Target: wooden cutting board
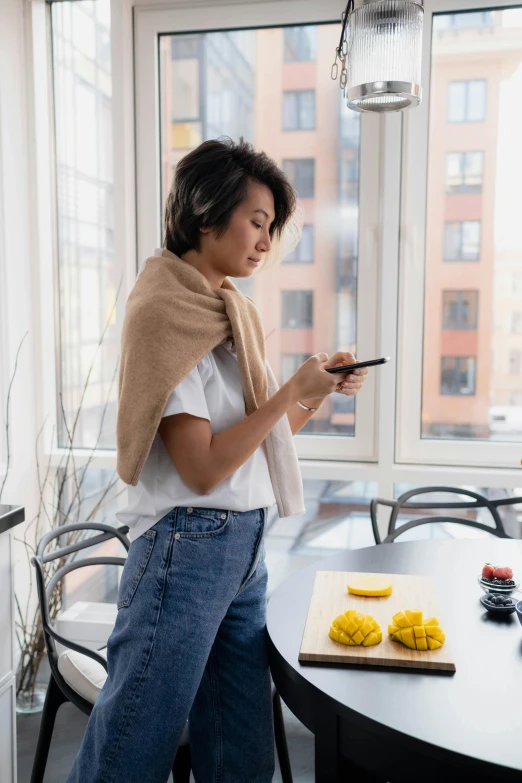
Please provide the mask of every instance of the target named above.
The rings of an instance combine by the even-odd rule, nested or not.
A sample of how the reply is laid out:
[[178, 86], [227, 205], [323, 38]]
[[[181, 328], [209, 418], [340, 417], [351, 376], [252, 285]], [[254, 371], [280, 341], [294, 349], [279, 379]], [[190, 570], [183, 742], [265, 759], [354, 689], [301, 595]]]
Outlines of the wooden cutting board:
[[[317, 571], [299, 656], [300, 662], [350, 664], [456, 672], [456, 666], [452, 654], [443, 616], [438, 605], [435, 583], [431, 577], [393, 574], [375, 574], [389, 578], [392, 585], [392, 595], [385, 597], [365, 597], [348, 594], [347, 587], [350, 577], [361, 576], [353, 572]], [[432, 651], [416, 651], [392, 640], [387, 631], [394, 614], [405, 609], [421, 609], [424, 619], [435, 616], [446, 636], [446, 641], [440, 649]], [[350, 609], [372, 615], [381, 627], [383, 638], [380, 644], [368, 647], [358, 646], [347, 646], [332, 640], [328, 634], [331, 623], [336, 617]]]

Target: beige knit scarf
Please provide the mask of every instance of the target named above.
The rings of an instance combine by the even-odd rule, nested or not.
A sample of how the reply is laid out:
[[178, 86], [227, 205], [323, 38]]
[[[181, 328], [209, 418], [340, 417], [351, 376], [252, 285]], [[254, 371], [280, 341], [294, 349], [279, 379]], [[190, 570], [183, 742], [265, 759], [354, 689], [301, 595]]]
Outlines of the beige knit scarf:
[[[163, 250], [161, 256], [149, 257], [127, 301], [122, 337], [117, 428], [117, 472], [124, 482], [135, 486], [148, 456], [167, 401], [173, 390], [207, 354], [226, 338], [232, 337], [235, 343], [244, 394], [246, 414], [250, 415], [278, 390], [277, 383], [265, 357], [265, 341], [259, 312], [253, 300], [244, 296], [227, 277], [220, 289], [212, 289], [208, 281], [200, 272], [168, 250]], [[302, 482], [294, 443], [287, 415], [278, 421], [265, 441], [269, 471], [280, 517], [302, 513], [304, 509]]]

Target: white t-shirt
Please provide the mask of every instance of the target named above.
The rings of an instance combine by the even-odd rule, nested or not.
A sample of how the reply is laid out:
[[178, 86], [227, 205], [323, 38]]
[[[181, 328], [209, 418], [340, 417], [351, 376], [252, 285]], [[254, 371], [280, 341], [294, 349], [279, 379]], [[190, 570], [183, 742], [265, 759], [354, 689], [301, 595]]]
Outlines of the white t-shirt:
[[[183, 482], [167, 452], [157, 432], [137, 486], [128, 485], [128, 505], [115, 514], [119, 522], [129, 526], [129, 537], [132, 542], [175, 507], [196, 507], [215, 508], [241, 512], [272, 506], [275, 502], [264, 446], [260, 446], [248, 460], [209, 494], [199, 495], [193, 491]], [[246, 417], [240, 372], [236, 354], [231, 341], [224, 341], [208, 354], [202, 360], [173, 391], [167, 402], [162, 416], [184, 413], [207, 419], [210, 423], [212, 433], [216, 434], [235, 425]]]

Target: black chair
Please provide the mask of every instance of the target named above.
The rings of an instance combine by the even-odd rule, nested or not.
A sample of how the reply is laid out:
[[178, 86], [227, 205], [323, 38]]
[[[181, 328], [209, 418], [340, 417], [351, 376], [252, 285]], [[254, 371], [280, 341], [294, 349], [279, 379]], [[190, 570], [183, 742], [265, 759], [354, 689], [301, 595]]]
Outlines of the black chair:
[[[498, 510], [498, 506], [513, 505], [522, 502], [522, 497], [504, 498], [491, 500], [478, 493], [460, 488], [439, 486], [417, 488], [404, 493], [395, 500], [373, 498], [370, 504], [370, 513], [373, 532], [376, 544], [387, 543], [392, 543], [402, 534], [408, 530], [426, 524], [444, 522], [451, 522], [464, 525], [487, 532], [500, 538], [512, 538], [506, 532]], [[487, 508], [493, 518], [494, 526], [489, 526], [468, 517], [430, 514], [409, 521], [397, 527], [398, 515], [403, 511], [465, 509], [466, 511]], [[449, 502], [445, 501], [419, 502], [408, 502], [415, 496], [436, 492], [450, 493], [469, 496], [473, 501]], [[382, 541], [377, 522], [377, 512], [379, 504], [392, 508], [386, 538]]]
[[[102, 650], [94, 651], [67, 639], [57, 633], [51, 623], [49, 615], [49, 601], [56, 585], [69, 573], [78, 568], [95, 565], [125, 565], [125, 557], [95, 556], [80, 559], [70, 559], [80, 550], [98, 545], [112, 538], [117, 538], [128, 552], [130, 543], [126, 535], [129, 529], [125, 526], [117, 528], [106, 524], [90, 522], [65, 525], [44, 535], [38, 544], [35, 555], [31, 561], [36, 570], [36, 583], [44, 637], [51, 673], [45, 700], [30, 783], [43, 783], [56, 715], [59, 707], [68, 700], [89, 716], [107, 673], [107, 662]], [[277, 752], [283, 783], [293, 782], [279, 694], [272, 685], [275, 738]], [[190, 749], [186, 725], [174, 762], [172, 772], [175, 783], [189, 783], [191, 768]], [[53, 548], [47, 555], [45, 551], [51, 542], [65, 534], [88, 530], [98, 531], [97, 535], [84, 538], [66, 546]], [[56, 559], [62, 559], [64, 563], [54, 574], [46, 586], [44, 565]], [[75, 679], [71, 678], [70, 659], [75, 654]], [[56, 641], [68, 649], [60, 654], [56, 647]]]

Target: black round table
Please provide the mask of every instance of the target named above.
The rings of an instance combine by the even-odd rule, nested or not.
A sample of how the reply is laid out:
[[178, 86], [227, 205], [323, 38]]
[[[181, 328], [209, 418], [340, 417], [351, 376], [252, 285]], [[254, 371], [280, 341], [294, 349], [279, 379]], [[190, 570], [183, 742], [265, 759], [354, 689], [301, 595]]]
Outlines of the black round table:
[[[422, 783], [522, 781], [522, 629], [515, 613], [502, 620], [493, 619], [479, 602], [482, 592], [476, 580], [485, 561], [511, 566], [517, 575], [522, 575], [522, 541], [489, 538], [477, 540], [437, 540], [389, 544], [342, 552], [313, 564], [287, 579], [273, 594], [268, 604], [267, 625], [270, 662], [274, 684], [290, 709], [315, 735], [315, 783], [381, 781]], [[318, 570], [353, 571], [430, 575], [435, 579], [445, 632], [456, 660], [456, 671], [453, 675], [320, 664], [300, 664], [298, 657], [315, 575]]]

